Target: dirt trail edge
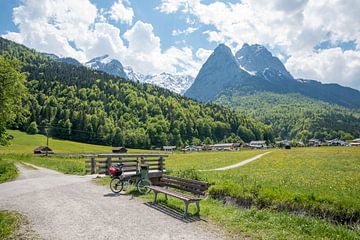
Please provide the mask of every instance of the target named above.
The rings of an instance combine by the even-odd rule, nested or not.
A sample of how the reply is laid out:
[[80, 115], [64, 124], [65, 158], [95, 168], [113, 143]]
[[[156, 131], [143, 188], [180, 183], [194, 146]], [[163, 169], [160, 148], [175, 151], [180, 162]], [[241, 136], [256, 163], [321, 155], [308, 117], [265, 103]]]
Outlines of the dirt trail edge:
[[267, 154], [272, 153], [270, 152], [266, 152], [261, 154], [260, 154], [253, 157], [240, 162], [235, 164], [220, 168], [213, 169], [207, 170], [200, 170], [203, 171], [223, 171], [239, 167], [247, 164], [262, 157]]
[[148, 206], [138, 199], [125, 195], [113, 195], [107, 187], [98, 186], [91, 182], [94, 176], [81, 176], [67, 175], [51, 170], [35, 166], [36, 170], [19, 165], [20, 174], [16, 181], [0, 184], [0, 209], [16, 210], [26, 214], [34, 230], [43, 239], [152, 239], [200, 239], [208, 240], [225, 238], [212, 225], [203, 221], [185, 222]]

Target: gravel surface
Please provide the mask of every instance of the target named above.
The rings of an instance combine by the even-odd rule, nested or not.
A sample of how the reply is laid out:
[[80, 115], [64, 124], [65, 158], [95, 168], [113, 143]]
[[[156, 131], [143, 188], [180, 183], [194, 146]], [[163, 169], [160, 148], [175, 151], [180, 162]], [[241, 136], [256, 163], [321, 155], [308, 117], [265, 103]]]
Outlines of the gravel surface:
[[221, 239], [225, 237], [214, 226], [202, 220], [185, 222], [150, 206], [137, 199], [127, 195], [113, 195], [108, 188], [96, 185], [91, 181], [95, 176], [82, 176], [66, 175], [47, 169], [39, 167], [35, 170], [19, 165], [20, 174], [17, 180], [0, 184], [0, 209], [17, 210], [26, 215], [32, 225], [32, 229], [43, 239], [155, 239], [193, 239], [202, 240]]

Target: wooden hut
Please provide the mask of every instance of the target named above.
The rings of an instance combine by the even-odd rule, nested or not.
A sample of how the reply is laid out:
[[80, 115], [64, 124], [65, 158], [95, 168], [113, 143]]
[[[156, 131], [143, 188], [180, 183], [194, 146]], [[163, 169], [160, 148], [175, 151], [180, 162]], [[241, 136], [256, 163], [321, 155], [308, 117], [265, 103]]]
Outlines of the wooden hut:
[[47, 146], [40, 146], [36, 148], [35, 148], [33, 152], [35, 154], [54, 154], [53, 150]]
[[128, 150], [124, 147], [115, 147], [117, 148], [113, 148], [112, 152], [115, 153], [127, 153]]

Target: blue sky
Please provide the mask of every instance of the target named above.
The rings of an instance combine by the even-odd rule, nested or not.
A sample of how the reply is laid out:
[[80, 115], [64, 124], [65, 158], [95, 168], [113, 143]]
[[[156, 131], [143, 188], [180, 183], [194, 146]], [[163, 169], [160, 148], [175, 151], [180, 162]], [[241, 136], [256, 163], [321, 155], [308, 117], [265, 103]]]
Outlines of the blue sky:
[[244, 43], [265, 45], [275, 55], [280, 58], [288, 69], [295, 77], [315, 79], [324, 82], [333, 82], [360, 89], [360, 53], [359, 45], [360, 31], [358, 24], [360, 20], [360, 2], [355, 0], [342, 1], [308, 0], [289, 1], [285, 0], [234, 0], [228, 1], [208, 0], [81, 0], [0, 0], [1, 9], [0, 18], [0, 35], [42, 52], [48, 52], [63, 56], [71, 56], [83, 62], [100, 55], [107, 54], [140, 72], [150, 74], [163, 72], [196, 75], [201, 66], [215, 47], [220, 43], [226, 43], [235, 53]]

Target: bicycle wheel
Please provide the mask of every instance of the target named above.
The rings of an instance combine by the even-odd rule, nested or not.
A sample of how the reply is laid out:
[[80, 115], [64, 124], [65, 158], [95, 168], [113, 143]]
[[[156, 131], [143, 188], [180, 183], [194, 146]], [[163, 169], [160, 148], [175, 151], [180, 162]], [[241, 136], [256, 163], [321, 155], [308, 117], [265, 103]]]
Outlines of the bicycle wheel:
[[150, 192], [150, 189], [147, 187], [152, 185], [151, 181], [150, 181], [147, 179], [140, 179], [137, 184], [137, 188], [139, 192], [144, 194], [144, 193], [146, 194]]
[[122, 182], [119, 178], [115, 177], [117, 178], [113, 178], [110, 183], [110, 188], [113, 193], [120, 193], [122, 191], [123, 187], [123, 180]]

